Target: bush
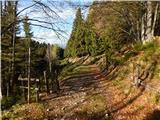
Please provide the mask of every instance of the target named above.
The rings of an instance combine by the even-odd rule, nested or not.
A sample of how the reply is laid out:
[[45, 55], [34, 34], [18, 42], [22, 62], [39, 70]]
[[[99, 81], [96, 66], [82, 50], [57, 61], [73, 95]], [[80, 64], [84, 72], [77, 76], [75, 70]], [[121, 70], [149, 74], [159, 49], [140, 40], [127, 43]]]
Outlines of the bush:
[[8, 109], [9, 108], [13, 105], [16, 104], [16, 103], [19, 98], [18, 96], [12, 96], [6, 97], [6, 96], [2, 98], [1, 105], [2, 110]]

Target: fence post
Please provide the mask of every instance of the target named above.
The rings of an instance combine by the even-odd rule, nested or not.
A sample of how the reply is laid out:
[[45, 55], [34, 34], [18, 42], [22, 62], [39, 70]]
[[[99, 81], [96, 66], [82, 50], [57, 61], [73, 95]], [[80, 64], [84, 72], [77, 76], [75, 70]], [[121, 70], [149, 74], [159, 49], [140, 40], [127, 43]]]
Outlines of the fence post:
[[135, 73], [134, 82], [137, 88], [138, 86], [139, 88], [140, 82], [140, 78], [139, 80], [140, 72], [140, 65], [138, 64], [136, 64], [135, 69]]
[[39, 79], [36, 79], [36, 90], [35, 88], [36, 92], [36, 102], [40, 101], [39, 100]]

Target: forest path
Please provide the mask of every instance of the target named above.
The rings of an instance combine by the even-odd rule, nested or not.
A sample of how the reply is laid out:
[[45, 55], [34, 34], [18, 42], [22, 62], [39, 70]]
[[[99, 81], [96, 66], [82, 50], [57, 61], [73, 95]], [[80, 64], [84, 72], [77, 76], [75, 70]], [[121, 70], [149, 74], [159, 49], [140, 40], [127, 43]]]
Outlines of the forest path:
[[53, 120], [51, 119], [64, 120], [103, 120], [108, 119], [106, 116], [112, 117], [112, 119], [119, 120], [138, 120], [147, 117], [148, 112], [152, 112], [150, 111], [156, 106], [148, 103], [148, 99], [149, 95], [144, 92], [144, 89], [137, 89], [130, 85], [128, 78], [124, 79], [117, 79], [117, 74], [118, 76], [121, 70], [117, 67], [107, 72], [106, 71], [102, 73], [99, 68], [95, 65], [90, 65], [84, 66], [82, 65], [79, 69], [81, 70], [77, 73], [74, 73], [60, 83], [61, 89], [59, 96], [51, 95], [47, 96], [43, 101], [45, 108], [47, 112], [47, 118]]
[[104, 78], [99, 69], [96, 65], [86, 65], [88, 66], [84, 66], [80, 67], [81, 71], [79, 73], [71, 75], [70, 77], [64, 80], [60, 83], [61, 89], [60, 95], [56, 98], [55, 95], [50, 95], [46, 97], [43, 100], [45, 104], [46, 109], [50, 112], [48, 112], [48, 116], [50, 119], [57, 118], [55, 119], [60, 119], [64, 118], [69, 120], [73, 119], [82, 120], [94, 119], [98, 119], [103, 116], [106, 110], [107, 105], [108, 101], [110, 98], [106, 96], [110, 96], [108, 91], [101, 86], [105, 86], [105, 84], [102, 85]]

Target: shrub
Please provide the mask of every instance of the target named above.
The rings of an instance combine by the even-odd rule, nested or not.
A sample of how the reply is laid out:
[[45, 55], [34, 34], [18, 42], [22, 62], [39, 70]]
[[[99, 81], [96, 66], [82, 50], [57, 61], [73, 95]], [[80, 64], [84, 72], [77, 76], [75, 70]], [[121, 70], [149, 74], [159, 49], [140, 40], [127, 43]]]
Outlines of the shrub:
[[2, 110], [8, 109], [9, 108], [17, 102], [18, 99], [19, 101], [19, 96], [12, 96], [6, 97], [6, 96], [2, 98], [1, 104]]

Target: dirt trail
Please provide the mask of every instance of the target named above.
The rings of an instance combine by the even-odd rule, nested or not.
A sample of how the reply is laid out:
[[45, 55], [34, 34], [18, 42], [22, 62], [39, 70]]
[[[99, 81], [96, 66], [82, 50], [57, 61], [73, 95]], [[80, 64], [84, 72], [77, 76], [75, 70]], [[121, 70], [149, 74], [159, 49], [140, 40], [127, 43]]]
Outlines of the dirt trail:
[[[61, 82], [61, 91], [59, 96], [55, 97], [54, 95], [50, 95], [46, 97], [43, 100], [46, 105], [45, 105], [49, 112], [48, 114], [49, 118], [53, 118], [62, 119], [62, 118], [71, 120], [74, 119], [80, 120], [85, 119], [83, 120], [94, 119], [99, 119], [100, 116], [104, 116], [101, 114], [106, 110], [106, 106], [108, 102], [105, 96], [108, 95], [107, 91], [104, 92], [102, 89], [100, 89], [102, 85], [101, 86], [101, 82], [103, 79], [104, 81], [103, 76], [100, 72], [100, 71], [96, 65], [90, 65], [85, 67], [85, 70], [87, 67], [87, 71], [79, 73], [78, 75], [74, 75]], [[96, 116], [97, 112], [99, 112], [98, 115], [97, 114]], [[102, 92], [103, 91], [103, 94], [101, 94]]]
[[[114, 79], [115, 73], [117, 74], [120, 72], [114, 68], [106, 78], [106, 75], [100, 71], [96, 65], [88, 65], [90, 66], [85, 66], [85, 70], [87, 67], [87, 71], [78, 73], [79, 74], [74, 74], [70, 77], [66, 79], [61, 82], [61, 90], [60, 94], [57, 98], [53, 95], [51, 95], [47, 96], [44, 100], [45, 108], [48, 112], [47, 115], [49, 119], [66, 120], [102, 120], [106, 119], [106, 115], [107, 115], [113, 119], [118, 120], [138, 120], [143, 118], [147, 118], [147, 114], [152, 112], [157, 107], [151, 103], [149, 103], [149, 97], [150, 97], [147, 92], [146, 94], [144, 89], [141, 89], [127, 88], [127, 90], [131, 89], [131, 91], [126, 94], [124, 90], [125, 87], [129, 86], [129, 83], [127, 83], [127, 79], [121, 80], [125, 83], [121, 84], [119, 83], [117, 84]], [[106, 79], [108, 77], [113, 78], [112, 80]]]

